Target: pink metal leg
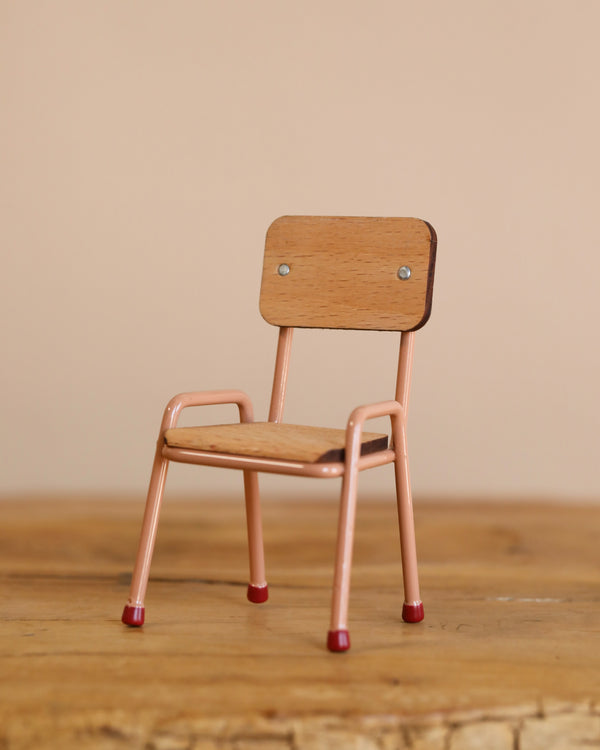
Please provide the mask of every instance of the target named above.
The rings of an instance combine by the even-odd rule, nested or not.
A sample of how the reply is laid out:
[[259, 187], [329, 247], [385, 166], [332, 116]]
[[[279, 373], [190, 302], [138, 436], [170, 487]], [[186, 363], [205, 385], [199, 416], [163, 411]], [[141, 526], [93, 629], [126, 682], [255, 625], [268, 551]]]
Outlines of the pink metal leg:
[[250, 579], [247, 591], [247, 599], [254, 603], [262, 603], [268, 599], [268, 587], [265, 576], [264, 552], [258, 478], [257, 471], [244, 470], [244, 477], [245, 499], [248, 536]]
[[153, 466], [136, 560], [132, 580], [129, 599], [123, 611], [122, 618], [123, 623], [132, 626], [139, 626], [143, 625], [145, 617], [144, 601], [156, 536], [159, 516], [169, 462], [161, 456], [162, 447], [160, 440], [157, 448]]
[[403, 425], [395, 424], [394, 429], [394, 440], [396, 448], [395, 474], [402, 560], [404, 588], [404, 600], [402, 616], [405, 621], [411, 623], [420, 622], [424, 617], [423, 604], [421, 600], [419, 587], [413, 509], [407, 449], [406, 433]]
[[330, 629], [328, 633], [327, 646], [332, 651], [347, 651], [350, 647], [350, 640], [347, 625], [347, 620], [356, 508], [361, 439], [365, 420], [387, 415], [391, 416], [395, 442], [397, 446], [396, 433], [400, 436], [404, 413], [402, 407], [396, 400], [359, 407], [353, 411], [347, 423], [345, 453], [345, 465], [342, 485], [335, 566]]
[[240, 391], [230, 390], [181, 393], [175, 396], [168, 402], [163, 415], [151, 477], [141, 534], [133, 575], [129, 600], [123, 611], [122, 620], [125, 624], [133, 626], [142, 626], [145, 617], [144, 600], [155, 541], [160, 510], [169, 461], [163, 454], [165, 447], [164, 437], [167, 430], [175, 426], [182, 410], [188, 407], [213, 404], [234, 403], [238, 405], [241, 421], [252, 421], [253, 417], [252, 405], [247, 395]]
[[327, 646], [330, 651], [337, 652], [342, 652], [350, 649], [350, 640], [347, 624], [354, 531], [355, 524], [358, 476], [358, 470], [357, 466], [360, 450], [360, 441], [354, 441], [351, 458], [347, 465], [347, 470], [343, 477], [338, 525], [338, 531], [332, 600], [330, 627], [327, 638]]

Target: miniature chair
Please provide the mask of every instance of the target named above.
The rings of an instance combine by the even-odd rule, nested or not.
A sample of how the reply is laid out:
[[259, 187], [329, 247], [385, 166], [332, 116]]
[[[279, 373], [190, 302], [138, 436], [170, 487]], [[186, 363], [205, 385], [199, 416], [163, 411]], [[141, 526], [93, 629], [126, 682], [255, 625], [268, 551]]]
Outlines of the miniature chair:
[[[122, 622], [133, 627], [144, 623], [144, 600], [169, 461], [241, 469], [244, 480], [250, 563], [249, 602], [260, 603], [267, 600], [257, 471], [313, 477], [342, 477], [342, 482], [330, 628], [326, 644], [331, 651], [346, 651], [350, 646], [347, 618], [358, 477], [359, 471], [394, 462], [405, 597], [402, 613], [405, 622], [420, 622], [424, 615], [419, 589], [406, 437], [406, 421], [414, 345], [414, 331], [423, 326], [430, 316], [437, 236], [428, 222], [407, 218], [305, 217], [280, 217], [269, 228], [266, 240], [259, 310], [266, 321], [280, 328], [268, 422], [254, 422], [251, 401], [242, 391], [215, 391], [186, 393], [175, 396], [166, 407], [160, 429], [129, 600], [123, 611]], [[401, 337], [395, 399], [358, 407], [351, 413], [345, 430], [285, 424], [282, 420], [292, 339], [293, 327], [401, 331]], [[178, 417], [185, 407], [226, 403], [237, 404], [241, 421], [235, 424], [177, 428]], [[392, 442], [388, 447], [388, 435], [363, 431], [367, 419], [390, 416]]]

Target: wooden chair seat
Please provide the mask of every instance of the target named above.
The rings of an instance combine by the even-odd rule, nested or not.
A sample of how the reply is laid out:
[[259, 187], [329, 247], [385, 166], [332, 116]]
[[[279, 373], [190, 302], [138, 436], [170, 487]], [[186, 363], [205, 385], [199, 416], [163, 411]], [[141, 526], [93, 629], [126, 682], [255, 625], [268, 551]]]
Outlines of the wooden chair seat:
[[[343, 462], [345, 457], [346, 431], [342, 429], [326, 428], [282, 423], [262, 422], [253, 422], [193, 427], [173, 428], [165, 432], [165, 443], [171, 447], [273, 459], [297, 461], [305, 463]], [[363, 432], [361, 444], [361, 456], [387, 449], [388, 445], [388, 435], [379, 433]]]

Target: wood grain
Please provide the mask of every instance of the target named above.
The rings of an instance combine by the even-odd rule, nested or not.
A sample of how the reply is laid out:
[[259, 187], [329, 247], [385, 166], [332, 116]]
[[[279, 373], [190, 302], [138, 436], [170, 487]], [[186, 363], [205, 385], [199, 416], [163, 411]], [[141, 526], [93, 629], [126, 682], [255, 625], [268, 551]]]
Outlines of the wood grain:
[[412, 626], [401, 623], [401, 580], [394, 501], [359, 503], [350, 613], [352, 650], [344, 655], [327, 653], [325, 644], [338, 505], [320, 498], [264, 502], [265, 539], [271, 598], [266, 605], [250, 605], [245, 598], [247, 558], [243, 504], [241, 500], [165, 501], [147, 600], [147, 622], [142, 630], [126, 629], [120, 622], [144, 500], [18, 499], [0, 502], [0, 746], [4, 750], [121, 748], [129, 750], [346, 750], [461, 750], [478, 747], [529, 750], [595, 746], [599, 739], [600, 673], [600, 596], [598, 587], [600, 519], [598, 507], [569, 504], [423, 502], [417, 498], [415, 506], [425, 622]]
[[[344, 461], [346, 430], [280, 423], [257, 422], [247, 423], [175, 428], [168, 430], [164, 436], [168, 446], [239, 455], [314, 463]], [[388, 445], [388, 436], [380, 433], [363, 433], [363, 440], [361, 446], [361, 456], [386, 449]]]
[[[268, 322], [279, 326], [409, 331], [421, 327], [428, 319], [431, 307], [436, 244], [435, 233], [428, 223], [418, 219], [401, 218], [330, 217], [287, 216], [274, 221], [267, 233], [260, 300], [260, 312]], [[403, 281], [398, 278], [398, 269], [403, 266], [411, 267], [410, 279]], [[281, 264], [289, 266], [290, 272], [283, 277], [278, 271]]]

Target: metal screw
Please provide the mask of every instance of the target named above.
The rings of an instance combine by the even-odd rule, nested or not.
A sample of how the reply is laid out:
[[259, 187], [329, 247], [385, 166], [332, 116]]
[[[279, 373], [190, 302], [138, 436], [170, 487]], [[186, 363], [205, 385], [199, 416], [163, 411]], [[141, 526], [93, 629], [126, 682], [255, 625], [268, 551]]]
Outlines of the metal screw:
[[407, 280], [409, 279], [411, 275], [411, 271], [410, 267], [406, 266], [401, 266], [398, 270], [397, 274], [399, 279], [403, 280]]
[[283, 263], [278, 266], [278, 274], [281, 276], [285, 276], [289, 274], [291, 269], [290, 268], [288, 264], [284, 263]]

